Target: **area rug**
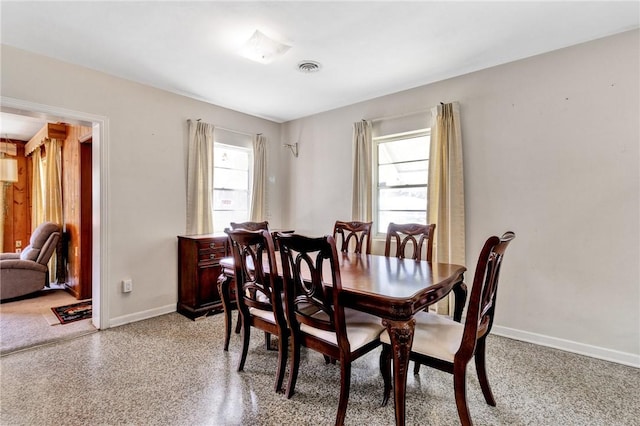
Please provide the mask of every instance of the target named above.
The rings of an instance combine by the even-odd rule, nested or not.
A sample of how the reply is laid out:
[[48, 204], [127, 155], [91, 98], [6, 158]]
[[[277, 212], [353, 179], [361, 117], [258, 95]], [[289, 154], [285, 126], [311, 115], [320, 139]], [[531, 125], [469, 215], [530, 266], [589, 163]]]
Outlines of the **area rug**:
[[92, 317], [92, 304], [91, 300], [81, 302], [72, 304], [58, 307], [52, 307], [51, 309], [60, 321], [61, 324], [66, 324], [72, 322], [90, 318]]

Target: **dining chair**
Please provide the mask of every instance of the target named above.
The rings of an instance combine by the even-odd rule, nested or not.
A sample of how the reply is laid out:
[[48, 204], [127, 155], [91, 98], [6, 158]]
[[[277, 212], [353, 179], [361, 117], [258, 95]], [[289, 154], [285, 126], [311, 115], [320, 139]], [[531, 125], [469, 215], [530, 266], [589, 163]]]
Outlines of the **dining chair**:
[[230, 227], [234, 230], [239, 229], [243, 229], [252, 231], [259, 230], [269, 230], [269, 225], [268, 221], [256, 222], [249, 221], [245, 222], [230, 222]]
[[237, 371], [242, 371], [246, 360], [250, 338], [251, 326], [264, 331], [269, 338], [271, 334], [278, 336], [278, 361], [275, 386], [276, 392], [281, 392], [285, 371], [288, 350], [289, 332], [285, 317], [282, 296], [282, 281], [278, 276], [274, 245], [271, 234], [265, 230], [250, 231], [242, 229], [224, 231], [229, 235], [234, 261], [237, 306], [242, 320], [242, 351]]
[[[430, 262], [432, 261], [433, 241], [436, 224], [432, 224], [422, 225], [424, 224], [411, 223], [397, 224], [392, 222], [388, 225], [385, 243], [385, 256], [390, 257], [392, 242], [395, 242], [395, 257], [402, 258], [410, 258], [416, 260], [421, 260], [423, 251], [425, 252], [425, 260]], [[410, 245], [411, 249], [411, 257], [407, 256], [407, 250]]]
[[[255, 222], [251, 221], [244, 222], [230, 222], [230, 226], [232, 230], [242, 229], [254, 231], [257, 230], [269, 230], [269, 226], [268, 221]], [[230, 306], [226, 306], [224, 310], [226, 331], [225, 334], [224, 351], [228, 349], [232, 319], [232, 314]], [[232, 301], [235, 301], [235, 294], [223, 295], [222, 281], [218, 281], [218, 285], [219, 293], [224, 301], [230, 301], [227, 305], [231, 305]], [[235, 333], [239, 334], [242, 326], [240, 314], [238, 312], [238, 318], [236, 322]], [[269, 334], [265, 333], [265, 341], [268, 349], [271, 349], [271, 343]], [[232, 288], [228, 289], [233, 293], [235, 293]]]
[[360, 253], [371, 254], [371, 234], [372, 222], [350, 221], [351, 222], [340, 221], [336, 221], [334, 225], [333, 236], [334, 240], [339, 243], [341, 253], [342, 252], [348, 252], [351, 244], [354, 248], [354, 253]]
[[[341, 302], [342, 285], [335, 241], [332, 236], [312, 238], [296, 234], [285, 234], [277, 233], [276, 238], [279, 245], [283, 273], [285, 300], [285, 311], [291, 334], [292, 345], [289, 378], [286, 391], [287, 398], [293, 397], [299, 369], [301, 345], [319, 352], [325, 356], [339, 361], [341, 371], [339, 404], [335, 424], [340, 426], [344, 423], [349, 396], [351, 372], [351, 362], [379, 346], [379, 335], [384, 328], [379, 317], [344, 307]], [[329, 268], [322, 269], [327, 261]]]
[[[474, 357], [477, 374], [485, 401], [492, 406], [496, 405], [487, 377], [485, 364], [486, 350], [486, 339], [491, 330], [494, 316], [499, 275], [505, 250], [516, 235], [512, 232], [507, 232], [500, 237], [494, 236], [487, 239], [479, 255], [464, 325], [454, 321], [445, 316], [423, 311], [415, 315], [416, 325], [410, 359], [453, 375], [455, 399], [461, 424], [464, 426], [473, 425], [466, 399], [466, 370], [468, 362]], [[391, 350], [389, 334], [385, 330], [380, 337], [383, 347], [380, 358], [380, 367], [384, 382], [383, 406], [388, 402], [391, 389]]]

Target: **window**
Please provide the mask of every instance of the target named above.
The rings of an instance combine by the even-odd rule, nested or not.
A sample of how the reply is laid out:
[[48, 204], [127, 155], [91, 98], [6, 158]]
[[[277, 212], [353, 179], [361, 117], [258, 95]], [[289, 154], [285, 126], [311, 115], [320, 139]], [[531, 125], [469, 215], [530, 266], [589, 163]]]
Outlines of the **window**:
[[228, 227], [230, 222], [243, 222], [249, 220], [249, 211], [251, 192], [251, 187], [253, 156], [252, 149], [249, 148], [214, 142], [214, 181], [213, 208], [214, 232], [221, 232]]
[[373, 138], [374, 146], [374, 202], [374, 235], [379, 235], [386, 233], [389, 222], [402, 223], [415, 223], [426, 224], [427, 194], [429, 156], [430, 142], [430, 128], [421, 130], [377, 137]]

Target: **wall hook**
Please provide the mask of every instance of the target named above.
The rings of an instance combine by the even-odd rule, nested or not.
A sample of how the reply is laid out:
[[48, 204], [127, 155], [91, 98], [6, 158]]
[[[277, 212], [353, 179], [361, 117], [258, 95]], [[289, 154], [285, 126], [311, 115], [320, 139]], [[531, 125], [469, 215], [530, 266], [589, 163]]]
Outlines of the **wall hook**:
[[293, 144], [283, 144], [283, 147], [288, 147], [296, 159], [298, 156], [298, 144], [297, 142]]

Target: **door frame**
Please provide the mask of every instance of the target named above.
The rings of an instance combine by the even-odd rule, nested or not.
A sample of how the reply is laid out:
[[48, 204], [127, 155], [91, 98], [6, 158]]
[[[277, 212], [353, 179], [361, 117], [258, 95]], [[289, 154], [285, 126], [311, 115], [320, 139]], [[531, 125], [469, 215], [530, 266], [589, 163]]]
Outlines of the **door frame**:
[[108, 283], [108, 260], [109, 256], [108, 247], [108, 184], [106, 172], [108, 168], [108, 149], [109, 117], [89, 113], [7, 97], [0, 96], [0, 110], [4, 112], [59, 121], [76, 123], [92, 127], [92, 274], [92, 293], [93, 307], [92, 324], [98, 329], [104, 329], [109, 328], [109, 303], [107, 286], [102, 283]]

